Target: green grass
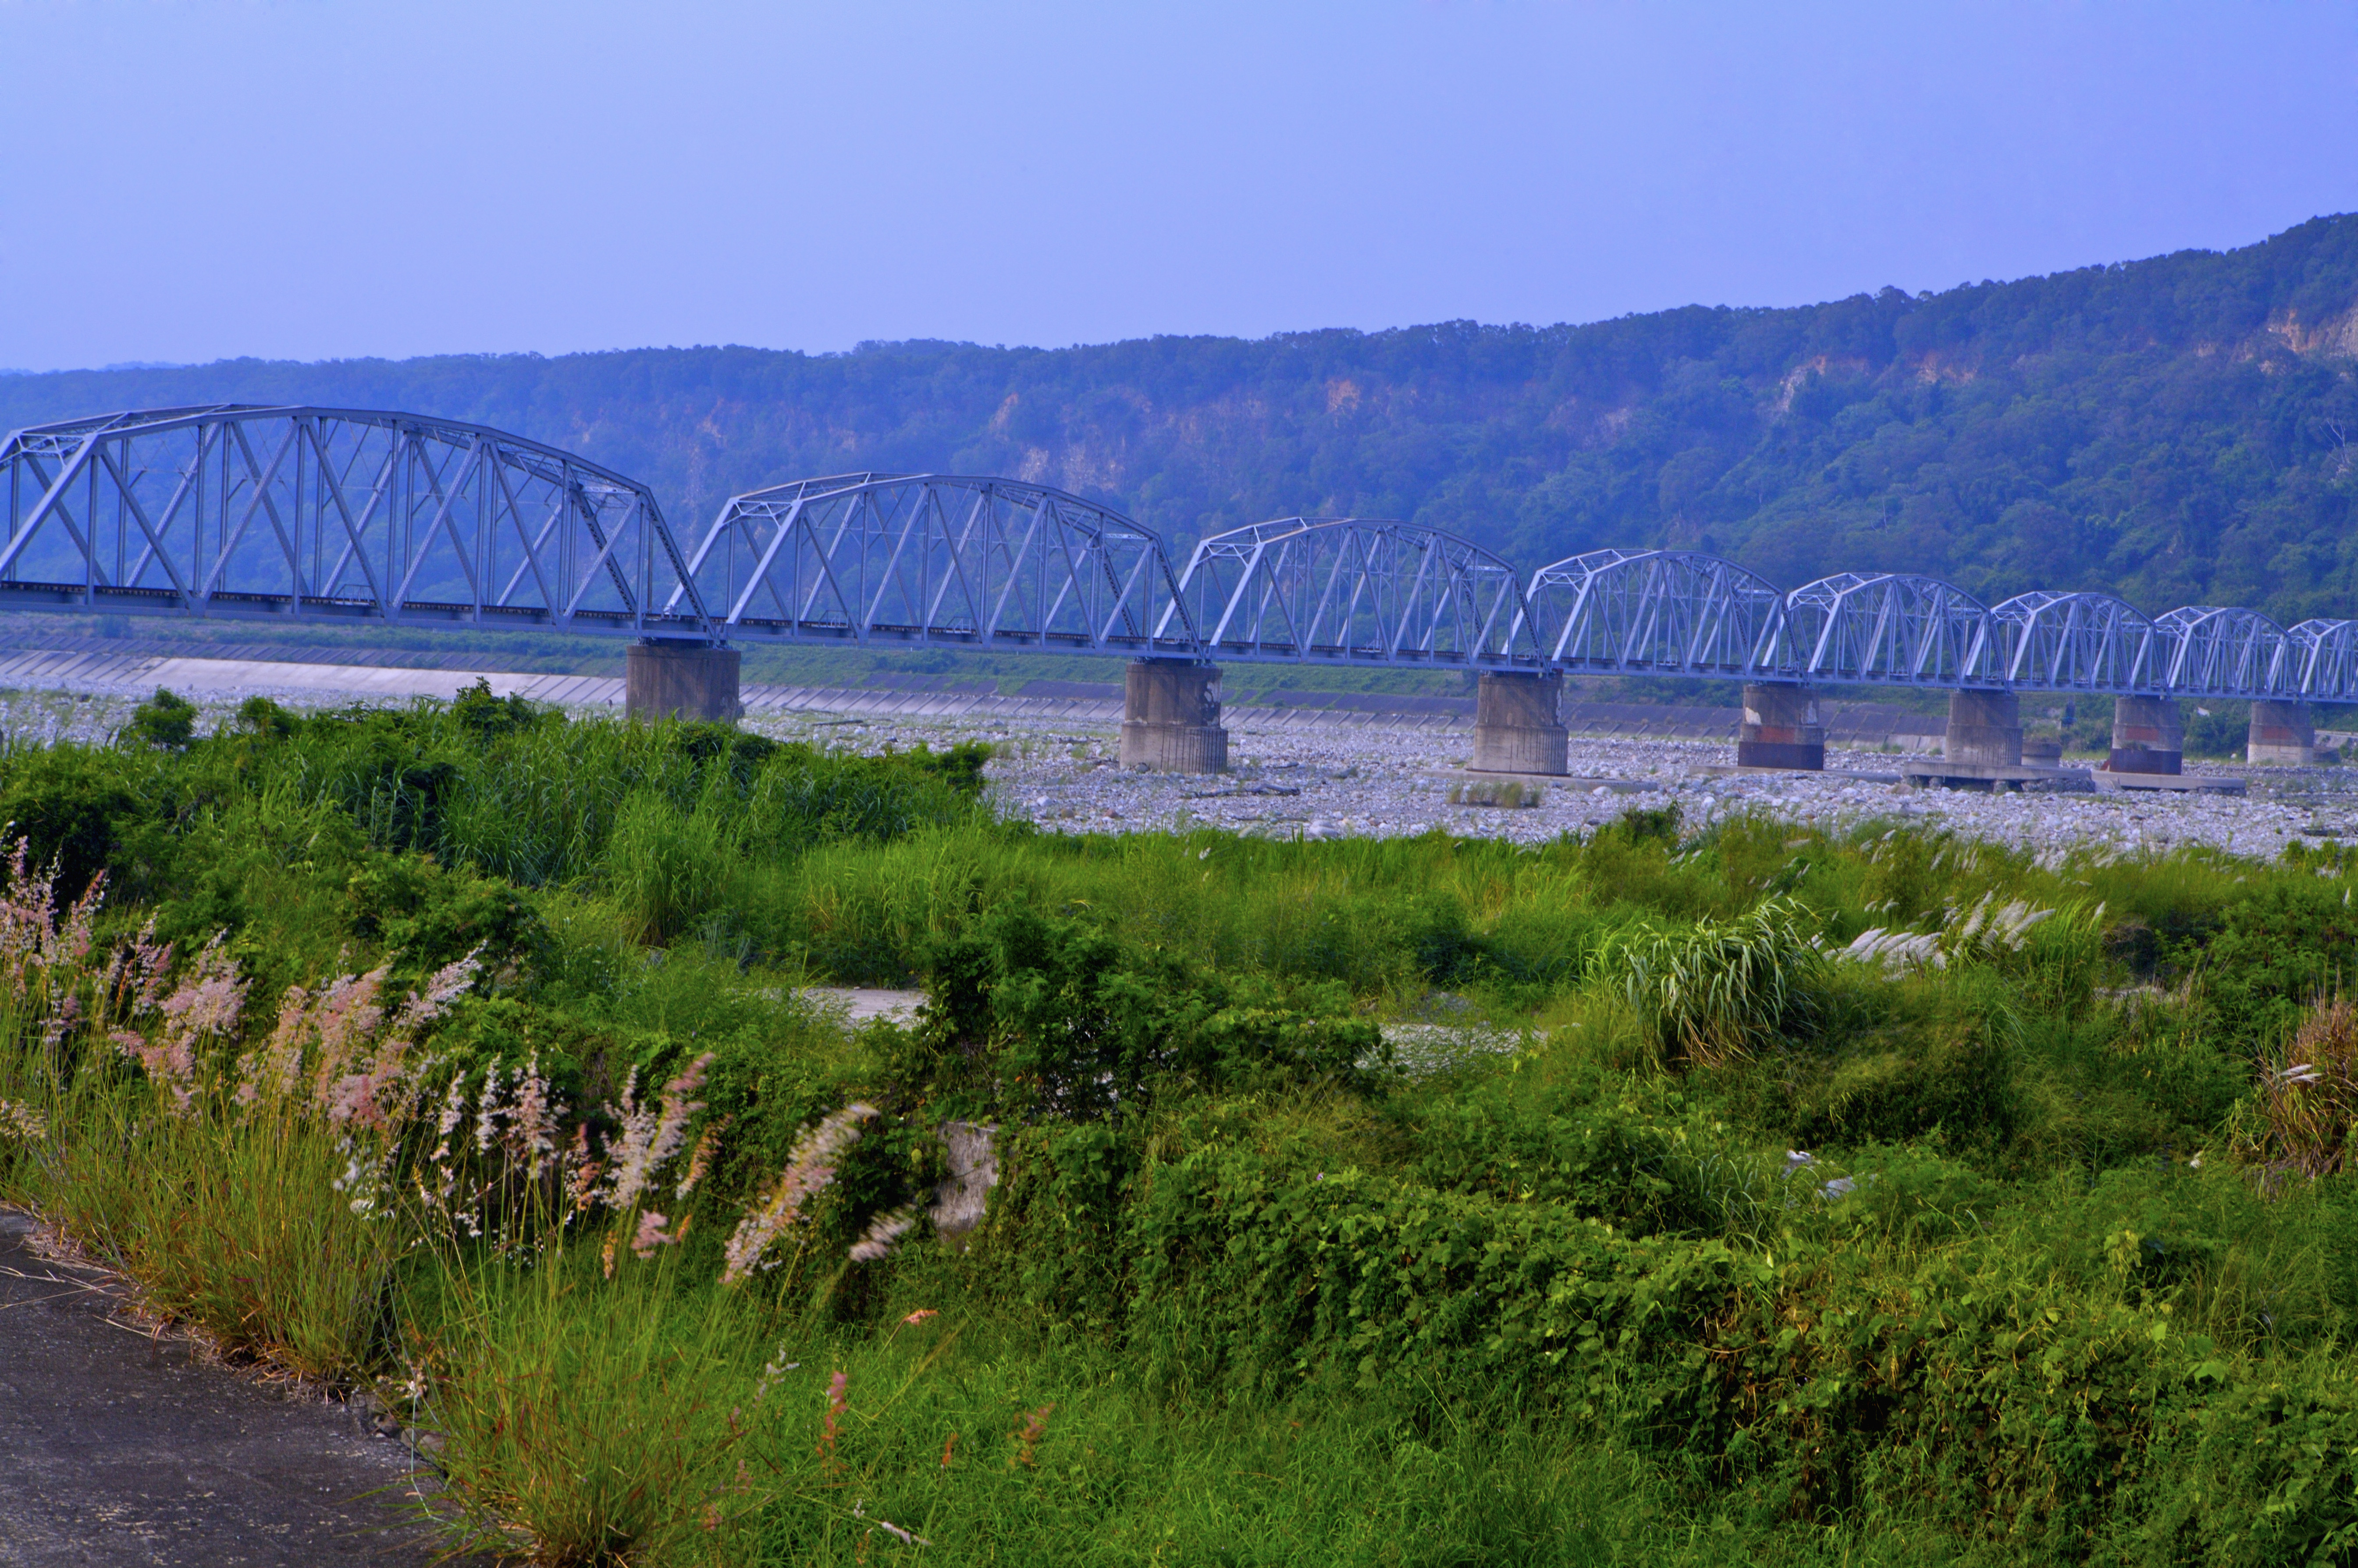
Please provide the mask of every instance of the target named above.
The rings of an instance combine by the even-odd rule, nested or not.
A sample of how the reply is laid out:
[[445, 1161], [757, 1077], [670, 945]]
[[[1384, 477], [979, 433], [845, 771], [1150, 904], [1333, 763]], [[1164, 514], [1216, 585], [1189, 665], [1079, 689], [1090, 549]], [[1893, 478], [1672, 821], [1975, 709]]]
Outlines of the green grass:
[[94, 1094], [49, 1101], [49, 1120], [60, 1135], [9, 1184], [12, 1200], [27, 1203], [135, 1278], [149, 1309], [202, 1328], [223, 1349], [243, 1357], [267, 1360], [330, 1386], [349, 1379], [377, 1359], [396, 1269], [412, 1236], [393, 1216], [356, 1214], [341, 1190], [353, 1156], [319, 1126], [243, 1122], [212, 1106], [188, 1120], [163, 1114], [152, 1099]]
[[[249, 720], [192, 746], [0, 750], [0, 807], [70, 889], [104, 870], [108, 903], [80, 922], [52, 909], [36, 874], [9, 883], [0, 952], [0, 1196], [37, 1207], [242, 1357], [392, 1392], [442, 1439], [470, 1530], [543, 1563], [1487, 1563], [2347, 1561], [2358, 1525], [2358, 1177], [2344, 1169], [2358, 1098], [2283, 1078], [2297, 1046], [2344, 1070], [2347, 1017], [2320, 1007], [2358, 962], [2357, 865], [2332, 845], [2260, 864], [2209, 852], [2053, 861], [1878, 821], [1837, 835], [1752, 817], [1694, 833], [1664, 811], [1540, 847], [1427, 837], [1282, 843], [1206, 832], [1065, 838], [990, 816], [968, 755], [849, 758], [687, 725], [571, 724], [483, 696], [442, 708]], [[481, 968], [446, 1015], [412, 1029], [372, 1013], [361, 1049], [332, 1044], [326, 982], [383, 967], [385, 1007], [471, 954]], [[957, 1245], [926, 1231], [950, 1115], [999, 1127], [990, 1219]], [[932, 984], [937, 1005], [921, 1032], [840, 1029], [796, 999], [810, 982]], [[719, 1284], [730, 1233], [793, 1165], [806, 1185], [773, 1270]], [[1390, 1021], [1521, 1044], [1386, 1062], [1369, 1025]], [[288, 986], [305, 987], [296, 1086], [254, 1096]], [[854, 1103], [860, 1136], [819, 1161], [807, 1130]], [[117, 955], [178, 944], [146, 1001]], [[233, 1022], [199, 1000], [232, 963], [246, 1000]], [[623, 1197], [615, 1173], [661, 1135], [667, 1161]], [[1839, 955], [1875, 930], [1906, 939], [1874, 962]]]

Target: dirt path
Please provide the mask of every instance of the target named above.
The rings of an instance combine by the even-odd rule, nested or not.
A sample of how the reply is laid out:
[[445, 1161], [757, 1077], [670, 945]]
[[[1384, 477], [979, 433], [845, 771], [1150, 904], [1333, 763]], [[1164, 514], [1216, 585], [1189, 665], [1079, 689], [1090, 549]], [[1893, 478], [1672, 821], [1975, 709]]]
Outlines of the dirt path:
[[184, 1338], [153, 1336], [121, 1316], [105, 1275], [39, 1257], [28, 1243], [32, 1221], [16, 1211], [0, 1210], [0, 1566], [28, 1568], [89, 1564], [255, 1567], [337, 1563], [427, 1564], [437, 1553], [407, 1496], [415, 1463], [398, 1442], [362, 1434], [342, 1406], [292, 1397], [206, 1362]]

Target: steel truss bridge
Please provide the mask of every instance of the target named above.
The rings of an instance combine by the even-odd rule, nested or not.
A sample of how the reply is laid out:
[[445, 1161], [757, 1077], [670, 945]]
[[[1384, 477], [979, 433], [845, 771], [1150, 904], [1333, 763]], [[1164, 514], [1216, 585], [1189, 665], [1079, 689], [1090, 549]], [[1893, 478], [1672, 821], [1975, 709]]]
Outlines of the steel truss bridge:
[[686, 579], [684, 558], [647, 487], [568, 452], [481, 427], [398, 413], [330, 408], [228, 406], [130, 412], [20, 430], [0, 447], [8, 526], [0, 551], [0, 609], [468, 624], [632, 635], [706, 635], [709, 621], [690, 584], [683, 611], [652, 611], [652, 601]]
[[224, 406], [117, 414], [16, 431], [0, 449], [8, 510], [0, 557], [0, 609], [477, 625], [751, 645], [784, 642], [1063, 652], [1216, 662], [1702, 676], [1762, 682], [2358, 702], [2358, 621], [2311, 620], [2286, 629], [2254, 611], [2192, 605], [2152, 618], [2110, 595], [2039, 590], [1986, 605], [1948, 583], [1911, 574], [1839, 574], [1785, 591], [1735, 563], [1694, 552], [1596, 550], [1522, 574], [1476, 544], [1433, 528], [1360, 518], [1288, 518], [1206, 536], [1177, 567], [1156, 534], [1098, 504], [1040, 485], [988, 477], [859, 473], [803, 481], [732, 497], [691, 549], [683, 549], [647, 487], [576, 455], [479, 426], [378, 410]]

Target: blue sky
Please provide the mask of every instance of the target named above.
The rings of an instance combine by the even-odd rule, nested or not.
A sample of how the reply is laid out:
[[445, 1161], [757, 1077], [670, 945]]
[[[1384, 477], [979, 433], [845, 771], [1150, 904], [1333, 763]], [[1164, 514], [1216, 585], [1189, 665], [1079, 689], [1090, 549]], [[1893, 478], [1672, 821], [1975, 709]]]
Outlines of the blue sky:
[[1171, 332], [1238, 334], [1448, 320], [1580, 321], [1691, 302], [1785, 305], [1892, 285], [1913, 290], [2258, 239], [2316, 214], [2358, 208], [2358, 7], [2286, 4], [1568, 5], [1531, 0], [1243, 4], [604, 3], [600, 0], [1, 0], [0, 367], [726, 343], [823, 351], [910, 336], [1053, 345]]

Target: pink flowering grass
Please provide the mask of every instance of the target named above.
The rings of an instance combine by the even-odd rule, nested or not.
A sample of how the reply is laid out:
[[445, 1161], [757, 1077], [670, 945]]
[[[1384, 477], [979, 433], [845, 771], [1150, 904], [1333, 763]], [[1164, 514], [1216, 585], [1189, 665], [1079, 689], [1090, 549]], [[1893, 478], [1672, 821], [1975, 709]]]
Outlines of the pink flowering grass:
[[380, 1180], [410, 1110], [410, 1063], [416, 1039], [474, 976], [471, 959], [445, 968], [391, 1015], [376, 1000], [383, 972], [281, 995], [270, 1033], [247, 1050], [249, 979], [220, 938], [180, 959], [146, 929], [104, 952], [92, 936], [103, 884], [62, 912], [19, 848], [0, 874], [0, 1093], [38, 1111], [46, 1130], [40, 1158], [7, 1166], [7, 1196], [27, 1204], [136, 1279], [152, 1310], [201, 1326], [225, 1351], [268, 1359], [312, 1379], [351, 1378], [373, 1357], [395, 1267], [415, 1240], [407, 1217], [395, 1212]]
[[753, 1203], [728, 1243], [724, 1255], [723, 1283], [736, 1284], [781, 1260], [771, 1256], [805, 1219], [810, 1201], [832, 1183], [837, 1164], [860, 1136], [862, 1124], [880, 1114], [874, 1107], [855, 1103], [827, 1116], [800, 1137], [790, 1153], [787, 1166]]

